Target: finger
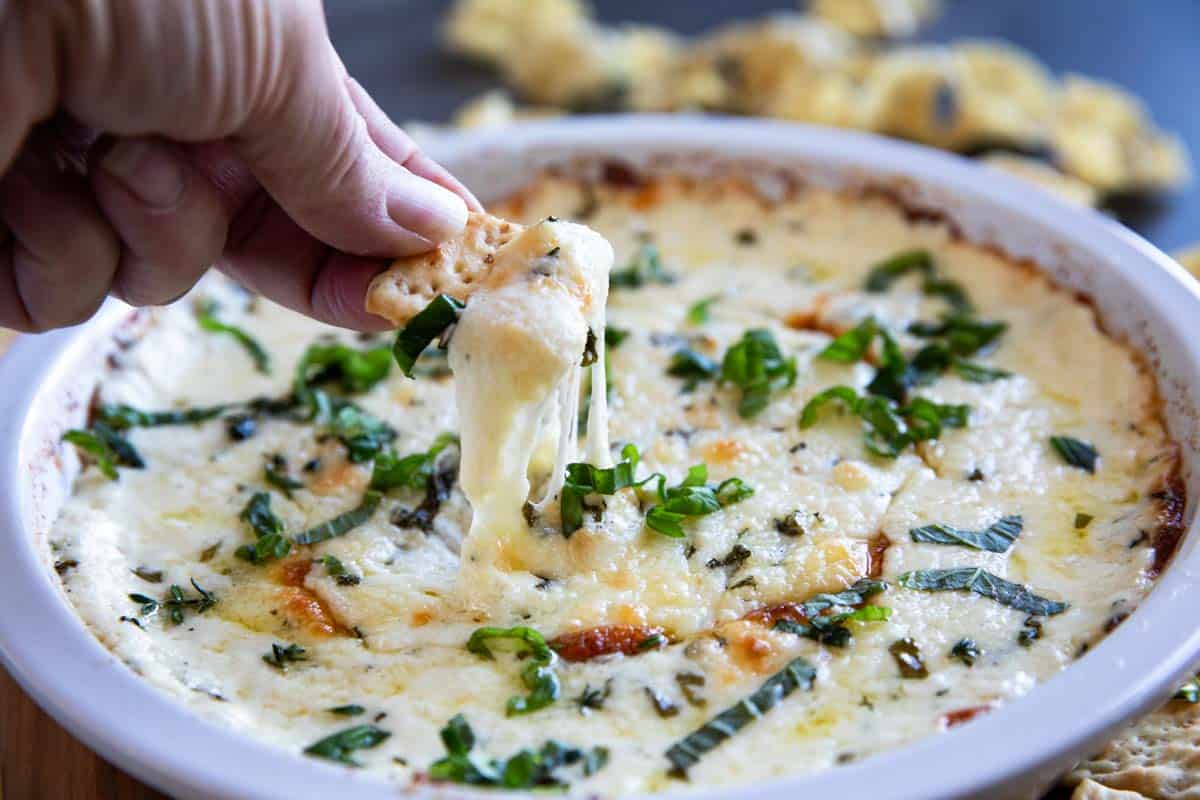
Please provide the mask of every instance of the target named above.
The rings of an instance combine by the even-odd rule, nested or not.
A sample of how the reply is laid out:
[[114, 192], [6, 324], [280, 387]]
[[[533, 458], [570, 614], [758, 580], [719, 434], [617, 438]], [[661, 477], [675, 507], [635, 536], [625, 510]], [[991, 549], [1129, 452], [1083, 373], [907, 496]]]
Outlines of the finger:
[[421, 152], [412, 138], [395, 124], [356, 80], [346, 77], [347, 87], [356, 108], [365, 121], [372, 141], [392, 160], [404, 166], [411, 172], [451, 191], [463, 199], [470, 210], [483, 211], [482, 206], [466, 186], [456, 179], [450, 172]]
[[219, 257], [223, 248], [230, 218], [215, 187], [194, 167], [178, 147], [154, 138], [133, 138], [118, 140], [99, 161], [99, 168], [92, 173], [92, 187], [99, 205], [125, 244], [113, 283], [113, 293], [133, 305], [167, 304], [188, 290]]
[[13, 235], [0, 256], [0, 325], [34, 332], [74, 324], [88, 319], [104, 300], [116, 270], [120, 251], [119, 239], [97, 208], [86, 183], [81, 178], [56, 172], [27, 152], [0, 182], [0, 216]]
[[290, 68], [277, 97], [252, 117], [235, 140], [240, 154], [262, 184], [302, 227], [336, 248], [358, 255], [391, 256], [426, 251], [437, 242], [458, 234], [466, 224], [466, 203], [451, 191], [413, 174], [386, 155], [370, 137], [365, 121], [355, 108], [319, 15], [301, 15], [284, 44], [284, 58]]
[[267, 193], [261, 191], [242, 210], [232, 224], [225, 254], [220, 263], [221, 269], [243, 285], [299, 312], [337, 326], [366, 331], [381, 331], [393, 327], [383, 319], [367, 312], [364, 303], [368, 285], [384, 266], [383, 261], [339, 253], [305, 233]]

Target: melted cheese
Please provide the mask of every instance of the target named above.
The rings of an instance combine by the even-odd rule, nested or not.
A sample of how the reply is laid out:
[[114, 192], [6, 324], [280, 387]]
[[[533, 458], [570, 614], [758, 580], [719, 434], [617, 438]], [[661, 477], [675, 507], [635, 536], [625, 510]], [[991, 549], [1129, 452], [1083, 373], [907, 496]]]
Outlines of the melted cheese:
[[[463, 312], [450, 343], [449, 362], [454, 373], [462, 456], [459, 481], [473, 511], [470, 531], [462, 549], [463, 574], [460, 584], [475, 604], [487, 606], [480, 596], [480, 568], [537, 572], [546, 565], [539, 563], [522, 512], [530, 493], [529, 469], [539, 444], [553, 452], [535, 508], [542, 509], [558, 496], [567, 463], [576, 460], [577, 425], [583, 369], [580, 365], [590, 334], [597, 357], [596, 374], [604, 375], [603, 347], [596, 343], [603, 337], [609, 271], [614, 258], [610, 244], [583, 225], [547, 220], [527, 229], [496, 253], [496, 264]], [[606, 397], [603, 380], [594, 380], [588, 424], [588, 453], [597, 466], [609, 466]]]
[[[571, 795], [604, 797], [677, 788], [662, 754], [671, 743], [749, 693], [790, 658], [802, 655], [818, 669], [814, 691], [794, 695], [715, 750], [691, 771], [692, 786], [722, 787], [826, 769], [944, 731], [950, 711], [1011, 703], [1070, 664], [1151, 589], [1149, 534], [1159, 525], [1155, 493], [1176, 466], [1175, 448], [1161, 425], [1153, 382], [1134, 354], [1101, 333], [1091, 309], [1032, 272], [955, 238], [942, 224], [911, 221], [891, 204], [813, 189], [772, 205], [732, 184], [664, 182], [626, 188], [544, 180], [496, 212], [528, 221], [593, 205], [587, 224], [613, 243], [619, 269], [648, 240], [677, 281], [611, 292], [607, 314], [630, 335], [610, 352], [612, 446], [633, 443], [644, 453], [640, 476], [659, 470], [675, 484], [691, 464], [707, 462], [712, 482], [737, 475], [756, 489], [753, 497], [686, 524], [686, 540], [669, 539], [646, 529], [642, 505], [655, 499], [624, 489], [569, 539], [562, 537], [552, 502], [527, 531], [506, 499], [496, 516], [508, 515], [505, 558], [474, 561], [471, 592], [460, 591], [460, 564], [477, 546], [471, 510], [492, 498], [483, 446], [427, 531], [393, 524], [393, 513], [421, 502], [417, 490], [392, 490], [373, 519], [343, 536], [295, 552], [284, 566], [254, 567], [232, 555], [253, 536], [237, 514], [263, 483], [264, 458], [279, 452], [306, 488], [272, 494], [273, 507], [293, 534], [359, 504], [371, 467], [347, 462], [344, 448], [308, 425], [267, 417], [248, 441], [231, 441], [221, 422], [129, 432], [149, 466], [109, 482], [91, 468], [81, 475], [49, 538], [49, 559], [79, 561], [61, 577], [69, 599], [92, 632], [135, 671], [199, 714], [291, 753], [355, 722], [328, 714], [330, 706], [360, 703], [394, 735], [380, 747], [355, 754], [368, 771], [407, 787], [443, 752], [437, 731], [455, 713], [465, 714], [479, 736], [478, 757], [504, 757], [547, 740], [611, 748], [610, 764], [589, 779], [570, 771]], [[468, 428], [493, 415], [498, 381], [525, 388], [532, 404], [554, 409], [561, 374], [576, 374], [587, 328], [603, 328], [581, 288], [602, 278], [570, 275], [604, 260], [567, 225], [538, 225], [510, 264], [515, 275], [465, 316], [454, 338], [456, 377], [390, 378], [353, 400], [397, 429], [397, 453], [423, 452], [441, 432], [458, 431], [466, 444], [503, 431], [529, 448], [536, 415]], [[860, 290], [872, 263], [915, 246], [931, 250], [943, 275], [963, 283], [984, 318], [1007, 320], [1009, 329], [983, 363], [1015, 373], [1007, 380], [977, 385], [948, 374], [920, 391], [935, 402], [970, 404], [971, 423], [889, 461], [865, 452], [859, 420], [832, 412], [806, 431], [795, 424], [806, 400], [834, 383], [864, 388], [873, 369], [817, 359], [832, 334], [871, 313], [897, 332], [945, 307], [908, 278], [883, 295]], [[152, 409], [286, 394], [291, 364], [321, 336], [364, 347], [353, 337], [261, 301], [251, 305], [221, 282], [209, 281], [198, 291], [221, 294], [223, 313], [271, 350], [276, 374], [259, 375], [233, 339], [201, 333], [186, 302], [157, 313], [155, 324], [99, 386], [101, 400]], [[749, 611], [847, 586], [868, 571], [870, 546], [882, 533], [891, 542], [881, 562], [885, 579], [910, 569], [979, 565], [1072, 606], [1044, 622], [1042, 638], [1025, 648], [1016, 641], [1026, 615], [979, 596], [889, 589], [878, 601], [894, 610], [888, 621], [855, 625], [853, 646], [833, 649], [743, 620]], [[605, 624], [663, 628], [674, 643], [661, 650], [557, 666], [563, 696], [551, 706], [525, 717], [505, 717], [505, 699], [524, 690], [517, 659], [482, 660], [463, 647], [474, 628], [521, 624], [553, 636]], [[750, 328], [767, 328], [797, 364], [797, 381], [750, 421], [737, 415], [738, 389], [705, 381], [689, 391], [665, 369], [682, 344], [717, 359]], [[908, 530], [935, 522], [975, 529], [1018, 512], [1026, 524], [1013, 549], [1001, 554], [913, 542]], [[217, 606], [177, 627], [139, 614], [129, 592], [159, 596], [192, 578], [219, 596]], [[503, 497], [542, 499], [558, 447], [537, 445], [528, 472], [520, 454]], [[1058, 432], [1094, 442], [1102, 457], [1095, 476], [1065, 465], [1045, 443]], [[902, 679], [887, 647], [904, 636], [918, 643], [931, 675], [925, 680]], [[273, 643], [298, 643], [309, 657], [281, 673], [261, 661]], [[969, 670], [948, 655], [961, 637], [973, 637], [985, 655]], [[583, 716], [573, 699], [612, 680], [605, 708]], [[551, 276], [529, 277], [528, 266], [556, 245], [565, 257]], [[703, 675], [703, 706], [687, 703], [675, 675]], [[645, 696], [648, 686], [680, 706], [677, 715], [661, 719]], [[341, 584], [316, 558], [338, 557], [360, 583]], [[706, 324], [688, 323], [688, 306], [716, 294]], [[540, 355], [496, 369], [473, 364], [510, 358], [512, 347]], [[804, 535], [784, 536], [775, 521], [795, 513]], [[736, 544], [751, 553], [737, 566], [718, 565]], [[613, 455], [592, 432], [587, 459]], [[143, 565], [164, 574], [156, 585], [129, 572]], [[536, 281], [551, 302], [512, 289]], [[1077, 512], [1095, 517], [1084, 529], [1074, 527]], [[556, 438], [568, 411], [546, 426]]]

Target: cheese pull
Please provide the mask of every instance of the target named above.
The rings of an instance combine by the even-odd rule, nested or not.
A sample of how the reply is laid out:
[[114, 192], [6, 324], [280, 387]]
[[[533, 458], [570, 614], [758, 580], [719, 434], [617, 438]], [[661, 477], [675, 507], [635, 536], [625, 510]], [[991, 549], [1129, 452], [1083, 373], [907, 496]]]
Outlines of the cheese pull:
[[[588, 461], [605, 467], [610, 463], [604, 371], [605, 306], [614, 251], [606, 240], [585, 226], [549, 218], [527, 228], [482, 214], [473, 214], [463, 238], [443, 244], [429, 254], [396, 262], [371, 285], [367, 308], [398, 323], [406, 322], [440, 292], [466, 303], [449, 343], [449, 364], [454, 374], [461, 444], [460, 484], [473, 509], [472, 525], [462, 549], [463, 562], [513, 570], [534, 570], [538, 558], [501, 557], [523, 549], [522, 538], [530, 539], [524, 513], [527, 502], [539, 509], [552, 502], [561, 488], [566, 465], [577, 458], [577, 424], [584, 369], [594, 369], [587, 431]], [[531, 467], [545, 478], [537, 498], [531, 498]]]

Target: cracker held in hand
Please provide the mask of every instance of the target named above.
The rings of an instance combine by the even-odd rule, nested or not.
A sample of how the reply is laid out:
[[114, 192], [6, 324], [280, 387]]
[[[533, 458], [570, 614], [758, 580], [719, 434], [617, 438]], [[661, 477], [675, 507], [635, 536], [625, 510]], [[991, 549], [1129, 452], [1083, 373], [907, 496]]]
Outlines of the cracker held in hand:
[[483, 277], [491, 271], [497, 251], [524, 230], [523, 226], [485, 213], [471, 212], [462, 235], [438, 245], [435, 249], [423, 254], [398, 259], [372, 281], [367, 293], [366, 306], [368, 312], [384, 317], [397, 326], [403, 326], [440, 293], [464, 302], [473, 294]]

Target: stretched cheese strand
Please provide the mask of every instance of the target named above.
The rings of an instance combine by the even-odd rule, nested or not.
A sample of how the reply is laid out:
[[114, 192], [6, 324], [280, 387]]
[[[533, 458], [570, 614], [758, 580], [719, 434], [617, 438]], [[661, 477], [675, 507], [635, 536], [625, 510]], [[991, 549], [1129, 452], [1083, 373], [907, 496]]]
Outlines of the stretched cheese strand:
[[460, 583], [466, 588], [481, 582], [477, 569], [534, 570], [547, 558], [557, 559], [530, 536], [523, 512], [530, 493], [529, 468], [543, 440], [554, 442], [554, 462], [549, 479], [535, 507], [544, 507], [559, 494], [567, 462], [577, 458], [577, 418], [585, 347], [591, 330], [597, 355], [588, 425], [589, 460], [609, 464], [603, 352], [604, 312], [613, 253], [608, 241], [584, 226], [549, 219], [528, 229], [497, 251], [495, 265], [462, 314], [450, 343], [449, 362], [454, 373], [461, 442], [460, 484], [473, 509], [472, 526], [462, 546]]

